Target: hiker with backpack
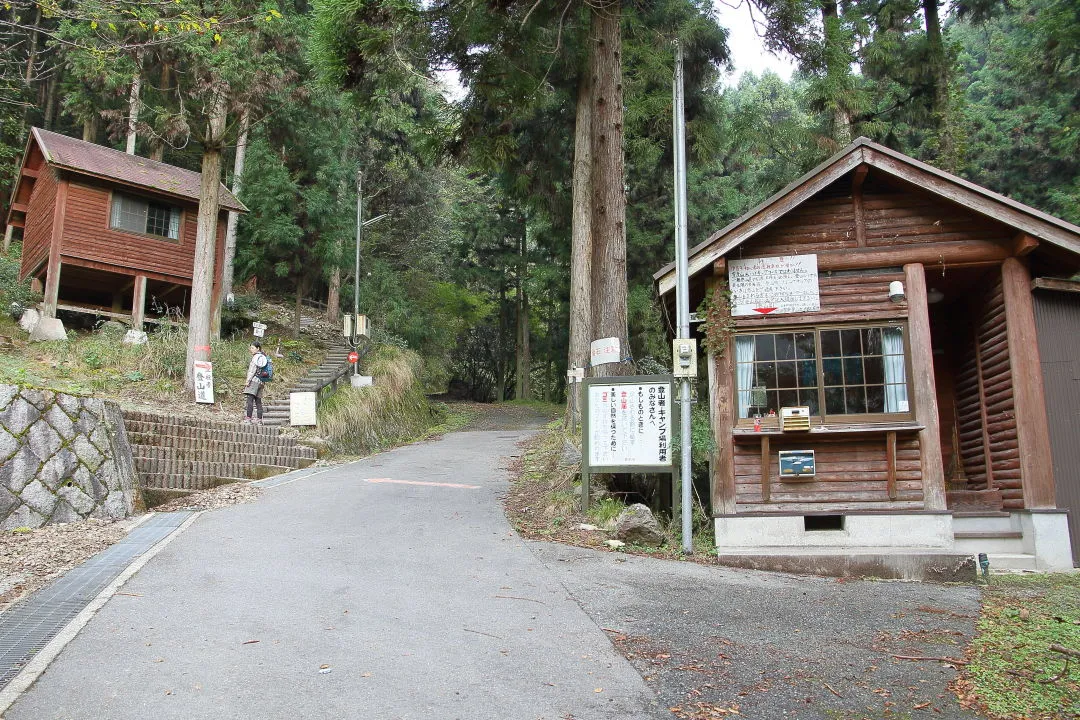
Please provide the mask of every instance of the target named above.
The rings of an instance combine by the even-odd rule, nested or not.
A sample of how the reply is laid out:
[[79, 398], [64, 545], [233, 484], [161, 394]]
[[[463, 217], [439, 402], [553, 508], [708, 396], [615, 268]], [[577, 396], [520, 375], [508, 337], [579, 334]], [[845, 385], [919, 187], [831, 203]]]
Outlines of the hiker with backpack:
[[[265, 383], [270, 381], [273, 376], [272, 362], [268, 356], [263, 353], [259, 342], [253, 342], [249, 347], [249, 351], [252, 357], [247, 371], [245, 388], [243, 392], [246, 396], [246, 410], [243, 422], [248, 423], [262, 424], [263, 416], [263, 408], [262, 397]], [[253, 407], [257, 412], [257, 417], [252, 417]]]

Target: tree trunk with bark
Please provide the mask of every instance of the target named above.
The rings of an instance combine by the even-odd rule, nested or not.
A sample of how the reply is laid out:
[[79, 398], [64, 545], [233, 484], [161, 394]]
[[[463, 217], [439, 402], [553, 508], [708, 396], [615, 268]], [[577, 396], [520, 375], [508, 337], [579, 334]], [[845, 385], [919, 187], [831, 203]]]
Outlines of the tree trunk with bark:
[[128, 119], [126, 145], [126, 154], [135, 155], [137, 134], [136, 129], [139, 115], [141, 87], [142, 83], [141, 76], [143, 55], [141, 51], [136, 54], [136, 70], [131, 84], [128, 103]]
[[[236, 247], [236, 237], [239, 214], [235, 212], [230, 211], [228, 216], [222, 272], [222, 292], [225, 297], [233, 291], [233, 282]], [[244, 169], [250, 122], [250, 110], [245, 107], [241, 114], [235, 154], [231, 192], [238, 197], [242, 190]]]
[[942, 35], [938, 0], [922, 0], [927, 40], [929, 68], [932, 83], [931, 114], [932, 122], [937, 134], [938, 144], [936, 159], [944, 169], [955, 169], [954, 145], [949, 122], [949, 98], [950, 71], [947, 54]]
[[[592, 212], [591, 165], [591, 127], [592, 99], [590, 73], [587, 69], [580, 77], [576, 113], [573, 182], [572, 232], [568, 368], [586, 368], [589, 362], [591, 337], [591, 291], [590, 287], [592, 260], [591, 219]], [[569, 427], [580, 420], [580, 409], [575, 399], [568, 399], [566, 422]], [[577, 385], [569, 385], [568, 389], [572, 392]]]
[[527, 231], [523, 229], [522, 235], [519, 241], [519, 268], [517, 282], [517, 310], [515, 399], [522, 400], [531, 398], [531, 364], [529, 303], [526, 289], [527, 269], [526, 251], [527, 247]]
[[[825, 48], [825, 71], [831, 87], [835, 87], [839, 81], [838, 76], [850, 74], [850, 63], [838, 60], [839, 57], [846, 57], [846, 53], [838, 52], [838, 46], [844, 41], [837, 0], [824, 0], [821, 7]], [[852, 121], [851, 114], [846, 105], [846, 100], [841, 93], [834, 97], [827, 98], [826, 102], [832, 105], [831, 109], [834, 139], [841, 146], [847, 146], [852, 140]]]
[[53, 128], [58, 100], [57, 95], [58, 86], [62, 71], [62, 67], [58, 64], [53, 70], [47, 86], [44, 109], [43, 124], [44, 129], [48, 130], [52, 130]]
[[227, 88], [219, 87], [211, 100], [206, 137], [203, 144], [200, 193], [191, 294], [185, 373], [185, 389], [194, 390], [193, 361], [210, 359], [210, 347], [213, 313], [214, 271], [218, 217], [220, 202], [221, 155], [226, 125]]
[[327, 300], [326, 319], [334, 324], [340, 320], [340, 292], [342, 276], [342, 272], [340, 267], [334, 267], [331, 271], [328, 281], [329, 286]]
[[[593, 338], [618, 337], [623, 357], [628, 355], [625, 199], [625, 176], [623, 138], [623, 89], [621, 77], [621, 0], [596, 3], [592, 10], [593, 33], [590, 62], [593, 108], [591, 128], [592, 168], [590, 180], [592, 191], [592, 223], [591, 309]], [[610, 363], [593, 369], [593, 376], [627, 375], [633, 371], [630, 363]]]

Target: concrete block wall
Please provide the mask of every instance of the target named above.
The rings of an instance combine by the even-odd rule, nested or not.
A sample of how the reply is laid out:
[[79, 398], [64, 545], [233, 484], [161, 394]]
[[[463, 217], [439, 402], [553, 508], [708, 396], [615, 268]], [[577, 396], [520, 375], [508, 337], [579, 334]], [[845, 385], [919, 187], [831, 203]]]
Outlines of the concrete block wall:
[[318, 458], [315, 449], [300, 444], [293, 438], [281, 435], [277, 428], [254, 425], [229, 424], [139, 411], [127, 411], [124, 415], [133, 450], [135, 466], [143, 486], [151, 491], [157, 490], [187, 492], [207, 489], [229, 482], [262, 478], [310, 465]]
[[101, 400], [12, 385], [0, 385], [0, 530], [22, 527], [38, 527], [48, 523], [69, 522], [89, 517], [123, 518], [132, 514], [140, 503], [138, 483], [122, 415], [118, 405]]

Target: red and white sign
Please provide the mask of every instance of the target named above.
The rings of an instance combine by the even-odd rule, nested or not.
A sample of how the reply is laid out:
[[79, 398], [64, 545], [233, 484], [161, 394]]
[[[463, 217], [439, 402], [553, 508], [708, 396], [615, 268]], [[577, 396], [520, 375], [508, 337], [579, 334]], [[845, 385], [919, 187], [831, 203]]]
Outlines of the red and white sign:
[[816, 254], [745, 259], [728, 261], [730, 294], [732, 316], [756, 316], [785, 313], [816, 312], [820, 310], [820, 300]]
[[197, 360], [193, 362], [195, 398], [196, 403], [214, 404], [214, 384], [212, 370], [212, 362]]
[[620, 362], [622, 359], [620, 341], [619, 337], [612, 337], [593, 341], [591, 344], [590, 365], [594, 367], [601, 364]]
[[349, 362], [354, 364], [358, 362], [359, 356], [357, 352], [351, 350], [347, 357]]

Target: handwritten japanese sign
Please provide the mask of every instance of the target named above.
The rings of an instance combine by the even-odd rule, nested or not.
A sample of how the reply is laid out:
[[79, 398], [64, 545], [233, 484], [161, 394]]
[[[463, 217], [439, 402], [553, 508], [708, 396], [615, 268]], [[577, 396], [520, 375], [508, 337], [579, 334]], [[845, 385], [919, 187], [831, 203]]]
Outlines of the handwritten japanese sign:
[[595, 366], [608, 363], [618, 362], [622, 360], [622, 356], [620, 350], [620, 340], [617, 336], [593, 341], [591, 344], [590, 365]]
[[672, 410], [671, 405], [671, 386], [669, 382], [628, 382], [620, 378], [611, 378], [611, 382], [588, 385], [588, 421], [586, 427], [589, 443], [588, 465], [595, 467], [641, 466], [655, 467], [671, 465]]
[[731, 310], [733, 316], [756, 316], [780, 313], [815, 312], [820, 310], [820, 300], [816, 254], [729, 260], [729, 286], [731, 294]]
[[195, 399], [197, 403], [213, 404], [215, 402], [214, 397], [214, 386], [212, 370], [212, 363], [208, 361], [197, 361], [193, 362], [195, 393]]

